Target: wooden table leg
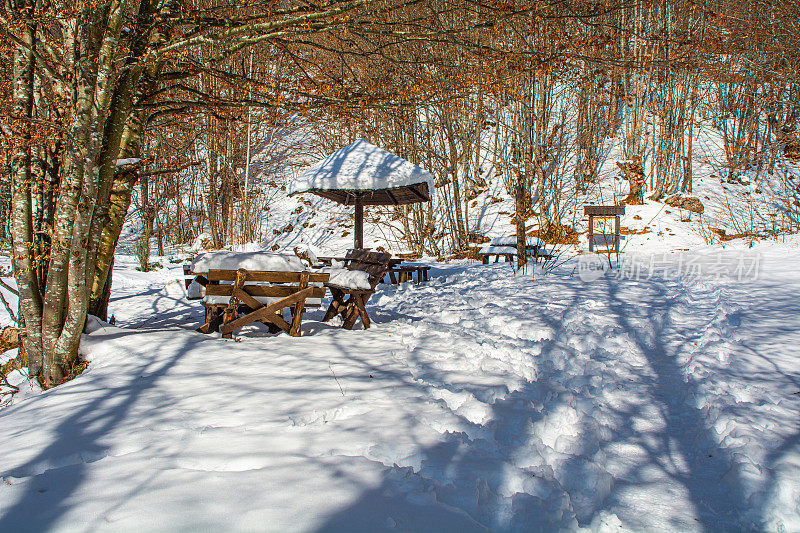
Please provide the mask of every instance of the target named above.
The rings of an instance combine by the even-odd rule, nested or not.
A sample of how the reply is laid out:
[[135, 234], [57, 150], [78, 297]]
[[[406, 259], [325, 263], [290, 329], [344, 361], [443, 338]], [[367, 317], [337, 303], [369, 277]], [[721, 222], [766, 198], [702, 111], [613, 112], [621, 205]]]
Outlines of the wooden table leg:
[[344, 317], [343, 329], [347, 329], [349, 330], [354, 327], [355, 323], [359, 316], [359, 311], [356, 304], [354, 295], [352, 295], [348, 301], [347, 309], [345, 310]]
[[[236, 313], [235, 307], [229, 306], [224, 310], [223, 320], [223, 324], [227, 324], [227, 323], [231, 322], [237, 318], [236, 316], [237, 312]], [[222, 338], [232, 338], [232, 332], [222, 333]]]
[[370, 319], [367, 313], [365, 306], [367, 300], [369, 296], [361, 294], [359, 295], [354, 295], [356, 298], [356, 302], [355, 302], [358, 315], [360, 316], [364, 329], [368, 329], [370, 326]]
[[292, 320], [291, 327], [288, 333], [292, 336], [299, 337], [301, 336], [301, 326], [302, 318], [304, 310], [304, 301], [299, 303], [290, 309], [292, 309]]
[[340, 289], [332, 288], [331, 289], [332, 300], [329, 306], [323, 319], [323, 322], [327, 322], [332, 318], [342, 312], [342, 308], [344, 305], [344, 298], [345, 294]]
[[202, 333], [206, 334], [210, 333], [211, 323], [212, 319], [213, 307], [204, 307], [205, 313], [205, 322], [203, 325], [196, 329], [196, 331]]
[[368, 329], [370, 326], [370, 320], [364, 305], [370, 295], [358, 294], [352, 294], [348, 304], [349, 308], [343, 326], [344, 329], [352, 329], [354, 326], [358, 318], [361, 318], [364, 329]]
[[219, 326], [221, 322], [221, 318], [219, 310], [216, 306], [205, 306], [205, 323], [195, 331], [206, 334], [213, 333], [219, 331]]

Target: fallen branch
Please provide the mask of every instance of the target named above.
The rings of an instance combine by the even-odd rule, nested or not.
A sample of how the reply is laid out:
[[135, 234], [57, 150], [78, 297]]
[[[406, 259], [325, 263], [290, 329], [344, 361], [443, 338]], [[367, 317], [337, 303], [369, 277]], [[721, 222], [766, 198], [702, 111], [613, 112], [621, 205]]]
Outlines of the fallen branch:
[[0, 277], [0, 287], [4, 288], [10, 292], [18, 296], [19, 296], [19, 294], [18, 290], [10, 286], [6, 283]]
[[339, 381], [337, 376], [336, 376], [335, 372], [332, 367], [332, 365], [329, 361], [329, 367], [338, 386], [343, 397], [345, 394]]
[[[19, 324], [19, 321], [13, 311], [9, 304], [2, 293], [0, 291], [0, 300], [5, 308], [10, 317], [14, 323]], [[3, 286], [7, 288], [6, 283], [2, 283]]]

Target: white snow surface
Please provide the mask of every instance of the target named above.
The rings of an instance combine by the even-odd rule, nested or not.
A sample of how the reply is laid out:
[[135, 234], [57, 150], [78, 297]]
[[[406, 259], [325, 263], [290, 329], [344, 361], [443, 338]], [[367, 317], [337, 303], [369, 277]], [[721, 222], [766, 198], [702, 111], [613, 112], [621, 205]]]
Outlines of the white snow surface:
[[479, 253], [484, 254], [516, 254], [516, 248], [512, 246], [502, 246], [486, 245], [479, 248]]
[[132, 165], [140, 162], [142, 160], [139, 158], [127, 158], [123, 159], [117, 159], [115, 162], [115, 166], [118, 167], [129, 165]]
[[[496, 237], [491, 239], [490, 245], [495, 246], [508, 246], [515, 247], [517, 243], [517, 239], [516, 236], [505, 236], [501, 237]], [[527, 236], [525, 239], [526, 246], [542, 246], [546, 243], [540, 239], [536, 237]]]
[[246, 252], [219, 250], [220, 251], [205, 252], [198, 255], [192, 263], [192, 272], [199, 273], [207, 272], [211, 269], [232, 270], [243, 268], [248, 270], [263, 271], [298, 272], [306, 269], [302, 262], [297, 256], [290, 254], [281, 254], [262, 251]]
[[345, 268], [334, 268], [323, 269], [323, 271], [331, 273], [328, 284], [344, 288], [357, 289], [370, 289], [371, 286], [367, 272], [356, 270], [349, 270]]
[[364, 140], [361, 139], [335, 152], [309, 168], [288, 184], [288, 194], [294, 194], [314, 190], [369, 190], [392, 189], [419, 183], [427, 183], [428, 191], [432, 194], [434, 190], [433, 177], [427, 170], [401, 158]]
[[434, 264], [427, 284], [381, 285], [366, 306], [373, 320], [371, 329], [347, 331], [321, 321], [325, 307], [305, 313], [301, 338], [269, 333], [261, 326], [244, 327], [233, 341], [192, 331], [203, 320], [200, 303], [185, 300], [180, 264], [147, 274], [135, 271], [134, 257], [117, 255], [111, 305], [118, 327], [96, 322], [83, 337], [80, 351], [91, 364], [78, 378], [45, 393], [21, 395], [0, 412], [0, 531], [537, 531], [570, 530], [605, 531], [800, 530], [800, 368], [796, 346], [800, 345], [799, 248], [774, 242], [724, 250], [759, 265], [743, 280], [720, 274], [695, 276], [685, 263], [719, 266], [721, 247], [700, 247], [684, 254], [634, 255], [625, 269], [610, 271], [571, 259], [547, 275], [516, 275], [507, 264]]
[[198, 299], [203, 298], [205, 292], [205, 288], [199, 283], [193, 279], [190, 283], [186, 291], [188, 298]]

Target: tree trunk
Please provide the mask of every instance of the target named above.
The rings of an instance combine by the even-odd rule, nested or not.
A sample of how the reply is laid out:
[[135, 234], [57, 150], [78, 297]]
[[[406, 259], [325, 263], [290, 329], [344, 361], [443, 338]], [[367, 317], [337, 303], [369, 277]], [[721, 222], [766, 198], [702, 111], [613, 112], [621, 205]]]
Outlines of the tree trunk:
[[113, 258], [112, 260], [105, 281], [102, 291], [99, 298], [91, 300], [89, 305], [88, 314], [93, 315], [104, 321], [108, 321], [108, 307], [110, 298], [113, 273]]
[[[14, 115], [22, 119], [16, 125], [18, 132], [13, 150], [11, 167], [12, 175], [12, 203], [11, 207], [12, 231], [13, 269], [19, 292], [20, 311], [25, 324], [24, 347], [29, 359], [29, 371], [32, 376], [40, 376], [44, 363], [44, 354], [42, 340], [42, 302], [33, 253], [35, 246], [32, 221], [31, 192], [31, 146], [30, 123], [24, 119], [32, 118], [33, 104], [33, 82], [34, 56], [32, 52], [19, 52], [15, 53]], [[35, 27], [26, 24], [22, 28], [20, 38], [31, 51], [34, 45]], [[32, 6], [23, 2], [22, 11], [32, 10]]]
[[528, 195], [528, 189], [525, 177], [518, 174], [516, 181], [515, 195], [515, 215], [517, 262], [517, 269], [524, 269], [527, 262], [526, 231], [526, 219], [525, 215], [529, 201], [527, 197]]
[[628, 180], [630, 190], [628, 195], [622, 202], [631, 205], [643, 205], [643, 195], [644, 173], [641, 159], [637, 157], [631, 162], [617, 163], [624, 178]]

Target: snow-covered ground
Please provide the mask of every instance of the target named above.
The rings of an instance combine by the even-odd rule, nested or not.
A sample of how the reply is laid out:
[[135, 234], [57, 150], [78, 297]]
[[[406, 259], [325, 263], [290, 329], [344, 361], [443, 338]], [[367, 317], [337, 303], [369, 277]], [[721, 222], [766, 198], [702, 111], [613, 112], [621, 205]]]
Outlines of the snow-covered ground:
[[602, 271], [584, 255], [568, 260], [549, 274], [517, 275], [505, 264], [434, 264], [428, 284], [381, 287], [367, 306], [374, 321], [371, 329], [348, 331], [320, 322], [323, 310], [307, 313], [301, 339], [247, 327], [232, 341], [193, 332], [202, 319], [199, 303], [185, 300], [178, 264], [146, 275], [135, 271], [132, 257], [118, 256], [111, 306], [118, 327], [101, 324], [83, 338], [81, 350], [92, 363], [77, 379], [43, 394], [21, 394], [0, 415], [0, 531], [56, 530], [167, 531], [530, 531], [585, 528], [593, 530], [800, 530], [800, 281], [797, 276], [800, 253], [796, 239], [784, 243], [695, 247], [688, 253], [627, 252], [621, 269]]
[[[556, 269], [516, 275], [507, 264], [434, 263], [426, 285], [381, 286], [367, 307], [374, 322], [369, 330], [346, 331], [321, 321], [324, 308], [306, 313], [302, 338], [269, 334], [264, 327], [248, 326], [232, 341], [193, 332], [203, 319], [200, 303], [186, 300], [180, 263], [188, 255], [175, 247], [172, 256], [152, 258], [167, 267], [151, 273], [137, 272], [131, 252], [137, 224], [128, 223], [117, 258], [110, 309], [118, 327], [98, 323], [81, 343], [89, 368], [71, 382], [42, 394], [16, 371], [9, 378], [22, 389], [0, 413], [0, 532], [33, 530], [190, 531], [340, 531], [741, 530], [800, 531], [800, 238], [793, 236], [758, 243], [752, 248], [742, 239], [720, 244], [711, 227], [731, 234], [768, 231], [778, 187], [797, 184], [798, 165], [781, 162], [774, 177], [744, 175], [741, 184], [723, 181], [717, 140], [707, 131], [699, 133], [693, 194], [706, 206], [702, 216], [652, 201], [625, 209], [622, 262], [613, 270], [587, 251], [584, 235], [577, 246], [557, 246]], [[279, 180], [271, 189], [260, 242], [244, 251], [306, 249], [337, 256], [352, 245], [352, 209], [305, 193], [287, 198]], [[564, 222], [586, 231], [582, 205], [616, 203], [628, 193], [615, 164], [622, 159], [620, 139], [608, 139], [598, 181], [587, 193], [564, 193]], [[494, 238], [513, 235], [513, 204], [496, 169], [486, 165], [487, 188], [470, 202], [469, 229]], [[366, 208], [365, 245], [402, 251], [405, 247], [386, 208]], [[10, 321], [0, 310], [0, 326]]]

